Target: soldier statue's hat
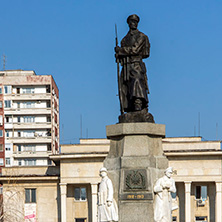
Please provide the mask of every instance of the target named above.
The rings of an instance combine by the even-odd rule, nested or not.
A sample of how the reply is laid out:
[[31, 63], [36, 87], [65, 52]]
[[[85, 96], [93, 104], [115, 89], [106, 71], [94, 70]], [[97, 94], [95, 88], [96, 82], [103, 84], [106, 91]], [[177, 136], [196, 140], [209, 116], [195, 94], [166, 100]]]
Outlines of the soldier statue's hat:
[[138, 17], [136, 14], [132, 14], [134, 15], [130, 15], [127, 19], [127, 21], [128, 25], [130, 20], [134, 20], [138, 22], [140, 21], [139, 15]]
[[173, 172], [173, 167], [169, 167], [163, 172]]
[[99, 172], [101, 173], [102, 172], [107, 172], [107, 169], [104, 167], [102, 167]]

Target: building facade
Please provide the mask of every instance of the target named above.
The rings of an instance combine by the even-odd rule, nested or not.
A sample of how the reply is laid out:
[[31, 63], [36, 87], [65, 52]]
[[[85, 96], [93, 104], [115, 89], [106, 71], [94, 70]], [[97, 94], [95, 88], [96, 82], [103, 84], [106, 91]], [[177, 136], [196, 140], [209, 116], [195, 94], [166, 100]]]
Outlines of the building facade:
[[[105, 139], [81, 139], [79, 144], [61, 145], [61, 153], [49, 156], [56, 165], [48, 167], [40, 166], [33, 167], [19, 166], [8, 168], [3, 168], [3, 172], [0, 180], [3, 185], [4, 204], [8, 214], [12, 215], [13, 210], [12, 206], [16, 204], [16, 209], [20, 212], [19, 216], [24, 220], [24, 216], [29, 221], [34, 221], [34, 217], [37, 221], [54, 222], [97, 222], [97, 197], [98, 185], [101, 179], [99, 176], [99, 169], [103, 166], [103, 162], [109, 151], [109, 140]], [[173, 221], [188, 222], [208, 221], [209, 222], [222, 222], [222, 153], [220, 141], [202, 141], [200, 137], [184, 137], [182, 138], [165, 138], [162, 142], [164, 153], [167, 157], [169, 161], [169, 166], [174, 167], [174, 173], [173, 177], [176, 183], [177, 193], [172, 195], [173, 199]], [[14, 200], [8, 208], [9, 199]], [[13, 191], [13, 198], [9, 198]]]
[[59, 92], [55, 82], [51, 75], [36, 75], [34, 71], [14, 70], [8, 70], [6, 71], [0, 71], [0, 153], [0, 166], [7, 166], [5, 167], [17, 166], [50, 165], [52, 161], [48, 158], [50, 154], [55, 154], [59, 152]]

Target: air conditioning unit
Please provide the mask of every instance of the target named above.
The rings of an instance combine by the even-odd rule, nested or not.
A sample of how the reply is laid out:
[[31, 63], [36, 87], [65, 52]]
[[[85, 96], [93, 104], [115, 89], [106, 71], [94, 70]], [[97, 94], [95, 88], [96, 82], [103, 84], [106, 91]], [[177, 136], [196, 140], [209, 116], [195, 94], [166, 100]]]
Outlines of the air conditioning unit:
[[205, 206], [205, 200], [199, 199], [201, 200], [197, 200], [197, 205], [200, 206]]

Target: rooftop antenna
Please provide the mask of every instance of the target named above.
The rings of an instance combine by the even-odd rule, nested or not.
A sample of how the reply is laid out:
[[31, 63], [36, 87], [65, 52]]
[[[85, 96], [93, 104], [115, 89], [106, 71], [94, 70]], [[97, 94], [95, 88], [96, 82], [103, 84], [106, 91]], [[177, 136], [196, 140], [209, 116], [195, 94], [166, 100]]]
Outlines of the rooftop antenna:
[[3, 70], [5, 70], [6, 62], [6, 57], [3, 53]]
[[198, 112], [198, 133], [200, 137], [200, 112]]
[[216, 141], [218, 138], [218, 123], [216, 123]]
[[80, 116], [80, 138], [82, 138], [82, 113]]
[[64, 124], [62, 124], [62, 143], [64, 143]]

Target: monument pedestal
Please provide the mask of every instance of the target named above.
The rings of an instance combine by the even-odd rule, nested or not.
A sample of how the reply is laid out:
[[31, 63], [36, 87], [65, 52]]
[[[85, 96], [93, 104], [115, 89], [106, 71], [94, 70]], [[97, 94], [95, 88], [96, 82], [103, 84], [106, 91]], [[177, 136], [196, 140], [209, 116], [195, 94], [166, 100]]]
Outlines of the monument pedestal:
[[164, 156], [162, 146], [162, 138], [165, 137], [165, 125], [150, 123], [120, 123], [122, 124], [111, 125], [107, 126], [106, 130], [107, 132], [107, 138], [110, 139], [110, 151], [104, 162], [104, 166], [107, 168], [109, 176], [112, 181], [114, 189], [114, 197], [118, 203], [119, 213], [119, 222], [154, 222], [153, 215], [154, 215], [153, 204], [153, 187], [156, 180], [162, 176], [164, 171], [168, 166], [168, 159]]

